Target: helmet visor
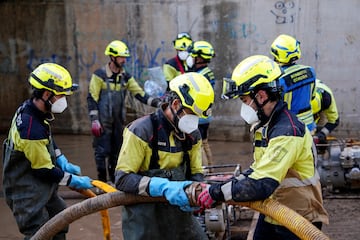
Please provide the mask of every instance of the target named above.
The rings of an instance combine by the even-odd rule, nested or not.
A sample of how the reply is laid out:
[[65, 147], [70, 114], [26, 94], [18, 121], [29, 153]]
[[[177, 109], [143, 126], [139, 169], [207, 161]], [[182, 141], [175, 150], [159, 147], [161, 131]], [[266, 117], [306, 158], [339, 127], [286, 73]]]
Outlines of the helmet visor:
[[223, 78], [223, 83], [222, 98], [227, 100], [230, 99], [234, 99], [238, 97], [239, 95], [238, 87], [237, 86], [235, 81], [229, 78]]
[[184, 32], [182, 33], [180, 33], [178, 34], [176, 39], [181, 39], [185, 38], [191, 40], [193, 39], [191, 37], [188, 33]]

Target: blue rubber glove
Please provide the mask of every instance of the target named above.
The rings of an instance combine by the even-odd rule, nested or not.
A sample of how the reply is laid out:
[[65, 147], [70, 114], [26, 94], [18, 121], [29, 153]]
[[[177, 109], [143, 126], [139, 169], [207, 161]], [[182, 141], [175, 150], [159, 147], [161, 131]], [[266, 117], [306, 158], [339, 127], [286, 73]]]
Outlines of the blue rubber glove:
[[194, 209], [190, 207], [189, 199], [188, 198], [184, 190], [184, 188], [192, 183], [192, 181], [169, 181], [168, 179], [164, 178], [156, 177], [152, 177], [149, 184], [149, 192], [150, 196], [155, 197], [160, 197], [164, 196], [169, 202], [170, 204], [178, 206], [184, 211], [193, 211]]
[[81, 175], [81, 168], [79, 166], [69, 163], [67, 159], [64, 155], [65, 154], [61, 154], [61, 155], [57, 157], [56, 162], [56, 164], [64, 171], [73, 174], [77, 175]]
[[95, 187], [91, 184], [92, 179], [87, 176], [83, 176], [71, 175], [71, 177], [67, 185], [70, 187], [78, 189], [87, 189]]

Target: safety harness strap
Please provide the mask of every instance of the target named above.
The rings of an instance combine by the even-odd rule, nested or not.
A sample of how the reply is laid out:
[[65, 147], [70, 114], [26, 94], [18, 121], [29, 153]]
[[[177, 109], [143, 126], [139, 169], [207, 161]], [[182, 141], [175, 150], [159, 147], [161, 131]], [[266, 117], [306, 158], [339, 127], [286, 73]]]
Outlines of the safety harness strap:
[[182, 74], [186, 73], [185, 72], [185, 71], [182, 64], [181, 63], [178, 57], [176, 57], [176, 62], [181, 73]]
[[[158, 146], [158, 131], [159, 129], [158, 118], [155, 113], [151, 113], [150, 116], [153, 128], [153, 136], [150, 142], [150, 145], [152, 149], [152, 155], [150, 159], [149, 170], [157, 169], [161, 168], [158, 162], [159, 161]], [[182, 145], [183, 153], [183, 161], [181, 165], [181, 166], [184, 166], [185, 174], [186, 179], [190, 179], [191, 174], [190, 163], [190, 157], [188, 152], [191, 148], [191, 139], [187, 136], [184, 141], [181, 141]], [[183, 169], [182, 167], [180, 168]]]

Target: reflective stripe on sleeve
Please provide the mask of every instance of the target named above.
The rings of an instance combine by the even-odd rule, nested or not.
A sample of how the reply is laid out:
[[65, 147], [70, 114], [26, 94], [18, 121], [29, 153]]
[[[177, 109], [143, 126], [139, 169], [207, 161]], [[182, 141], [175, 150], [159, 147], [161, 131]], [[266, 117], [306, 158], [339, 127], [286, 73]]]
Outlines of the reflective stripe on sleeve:
[[221, 190], [224, 196], [225, 201], [228, 201], [232, 199], [232, 182], [229, 182], [221, 186]]
[[59, 183], [59, 185], [63, 186], [67, 186], [69, 181], [69, 178], [71, 178], [71, 174], [67, 172], [64, 172], [64, 176]]
[[139, 183], [139, 195], [145, 196], [149, 196], [147, 192], [146, 193], [147, 186], [148, 186], [151, 179], [150, 177], [145, 176], [143, 177], [142, 177]]

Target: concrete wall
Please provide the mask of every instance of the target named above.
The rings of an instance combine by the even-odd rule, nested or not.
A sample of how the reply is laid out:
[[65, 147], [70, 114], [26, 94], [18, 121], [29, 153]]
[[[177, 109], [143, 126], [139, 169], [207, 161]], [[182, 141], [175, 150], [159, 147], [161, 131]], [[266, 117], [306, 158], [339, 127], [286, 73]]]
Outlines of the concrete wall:
[[[0, 131], [6, 132], [13, 114], [18, 105], [29, 96], [28, 74], [39, 64], [47, 61], [56, 62], [65, 66], [69, 69], [74, 79], [80, 86], [80, 91], [69, 98], [69, 108], [65, 113], [57, 117], [53, 125], [55, 131], [82, 133], [88, 133], [90, 125], [87, 115], [86, 97], [89, 77], [94, 70], [108, 61], [104, 54], [104, 49], [111, 40], [118, 39], [127, 42], [132, 55], [128, 62], [128, 68], [141, 84], [147, 79], [147, 68], [161, 65], [176, 53], [172, 47], [172, 39], [179, 31], [189, 31], [195, 40], [207, 40], [213, 44], [217, 55], [211, 65], [218, 80], [216, 84], [216, 101], [214, 109], [214, 120], [211, 126], [211, 138], [231, 140], [248, 139], [248, 128], [239, 117], [240, 102], [235, 100], [226, 102], [220, 99], [223, 77], [229, 77], [237, 64], [247, 56], [257, 54], [269, 55], [269, 49], [272, 42], [279, 34], [286, 33], [294, 36], [301, 42], [302, 56], [300, 63], [315, 67], [318, 78], [323, 80], [333, 89], [340, 112], [341, 124], [335, 134], [353, 137], [359, 135], [360, 117], [358, 66], [360, 61], [359, 47], [360, 47], [359, 19], [360, 2], [356, 0], [341, 1], [329, 0], [241, 0], [233, 1], [205, 0], [192, 1], [188, 0], [139, 1], [116, 0], [56, 0], [10, 1], [3, 0], [0, 4], [0, 85]], [[149, 108], [136, 104], [137, 116], [149, 111]]]

